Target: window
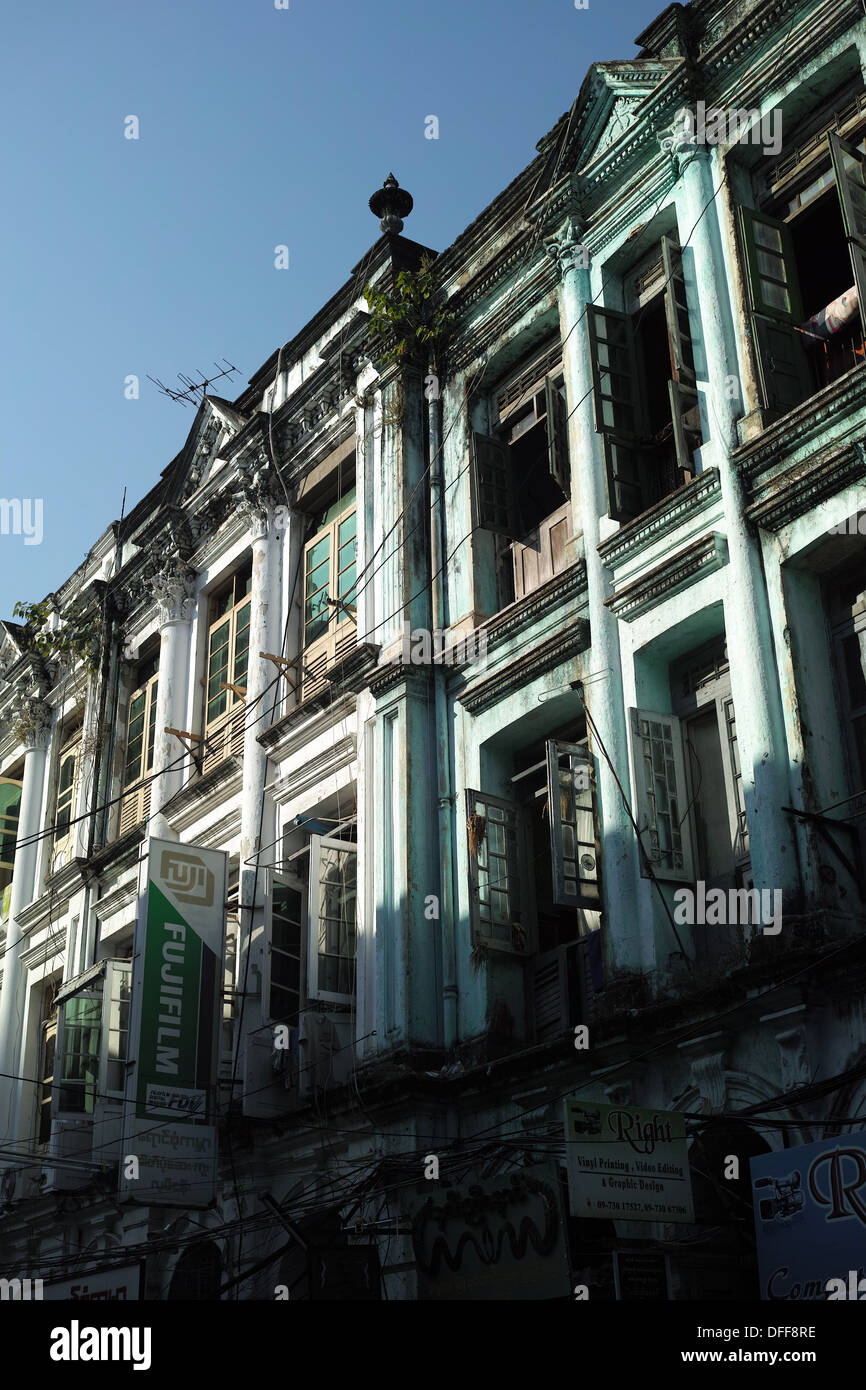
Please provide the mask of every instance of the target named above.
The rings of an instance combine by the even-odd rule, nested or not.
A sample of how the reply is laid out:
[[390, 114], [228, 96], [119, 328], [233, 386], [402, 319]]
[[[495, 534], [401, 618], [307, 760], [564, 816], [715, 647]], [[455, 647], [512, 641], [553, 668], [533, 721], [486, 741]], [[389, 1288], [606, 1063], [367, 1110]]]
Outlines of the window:
[[693, 452], [702, 443], [695, 370], [680, 246], [672, 236], [662, 236], [656, 260], [642, 280], [632, 277], [638, 298], [628, 313], [587, 305], [587, 320], [591, 357], [596, 432], [603, 436], [609, 517], [627, 523], [694, 477]]
[[98, 1101], [121, 1103], [124, 1098], [130, 1010], [132, 967], [130, 962], [113, 960], [100, 963], [103, 974], [89, 980], [65, 999], [61, 988], [61, 1012], [58, 1110], [63, 1113], [92, 1115]]
[[20, 811], [22, 782], [12, 778], [0, 777], [0, 892], [11, 884]]
[[210, 596], [204, 731], [205, 743], [203, 770], [207, 772], [232, 755], [242, 755], [245, 725], [245, 701], [252, 602], [252, 563], [248, 560], [229, 580]]
[[835, 675], [841, 717], [843, 745], [847, 763], [850, 800], [836, 812], [843, 818], [851, 817], [859, 831], [861, 860], [866, 861], [866, 826], [863, 819], [863, 801], [866, 790], [866, 581], [862, 554], [847, 569], [837, 573], [828, 581], [827, 603], [831, 621]]
[[51, 1131], [52, 1089], [54, 1075], [57, 1028], [57, 1010], [55, 1002], [56, 984], [52, 982], [47, 985], [43, 994], [42, 1017], [40, 1028], [39, 1069], [39, 1084], [37, 1098], [37, 1143], [42, 1145], [49, 1143]]
[[[310, 852], [307, 961], [307, 996], [312, 999], [351, 1004], [355, 994], [357, 881], [357, 847], [354, 843], [320, 835], [310, 835]], [[285, 977], [290, 975], [289, 964], [292, 946], [291, 914], [294, 909], [291, 901], [287, 904], [288, 912], [279, 922], [284, 959], [279, 967]]]
[[127, 731], [126, 756], [123, 785], [125, 793], [121, 804], [119, 833], [124, 834], [149, 814], [152, 782], [147, 777], [153, 771], [156, 724], [159, 656], [155, 656], [139, 667], [136, 678], [136, 688], [130, 698]]
[[573, 1023], [590, 1018], [594, 994], [603, 987], [601, 961], [599, 849], [594, 766], [582, 731], [566, 730], [567, 738], [544, 739], [514, 755], [513, 800], [471, 790], [465, 793], [470, 873], [470, 914], [473, 942], [495, 951], [521, 955], [526, 959], [527, 1015], [531, 1034], [539, 1042], [558, 1035]]
[[301, 697], [306, 699], [324, 690], [326, 670], [355, 646], [356, 634], [355, 595], [357, 546], [355, 492], [353, 488], [316, 518], [314, 525], [315, 533], [305, 546], [304, 563], [303, 662]]
[[[708, 889], [750, 886], [749, 835], [725, 640], [721, 637], [675, 662], [669, 672], [673, 714], [630, 710], [638, 828], [642, 845], [653, 872], [660, 880], [686, 882], [703, 881]], [[697, 941], [699, 954], [714, 953], [716, 945], [725, 945], [718, 927], [710, 927], [707, 934], [716, 933], [715, 942]], [[648, 877], [648, 870], [642, 858], [641, 873]]]
[[572, 558], [566, 544], [571, 535], [570, 486], [567, 416], [559, 341], [502, 385], [491, 408], [497, 422], [493, 435], [473, 433], [471, 441], [472, 488], [478, 526], [497, 535], [500, 600], [503, 605], [533, 590], [566, 567]]
[[239, 863], [230, 861], [227, 886], [225, 944], [222, 1007], [222, 1019], [219, 1063], [221, 1080], [227, 1081], [231, 1079], [233, 1072], [234, 1033], [237, 1010], [236, 968], [239, 919]]
[[270, 959], [269, 970], [269, 1018], [292, 1027], [298, 1027], [301, 1010], [302, 986], [302, 951], [304, 891], [302, 882], [283, 876], [274, 879], [271, 903]]
[[863, 306], [866, 302], [866, 105], [862, 92], [834, 114], [831, 122], [781, 162], [760, 170], [754, 181], [758, 209], [738, 208], [740, 234], [761, 388], [765, 407], [778, 416], [864, 361]]
[[67, 739], [60, 751], [57, 772], [57, 790], [54, 817], [54, 836], [52, 866], [57, 869], [64, 862], [74, 843], [76, 814], [75, 801], [79, 775], [82, 740], [82, 733], [80, 725], [75, 733]]

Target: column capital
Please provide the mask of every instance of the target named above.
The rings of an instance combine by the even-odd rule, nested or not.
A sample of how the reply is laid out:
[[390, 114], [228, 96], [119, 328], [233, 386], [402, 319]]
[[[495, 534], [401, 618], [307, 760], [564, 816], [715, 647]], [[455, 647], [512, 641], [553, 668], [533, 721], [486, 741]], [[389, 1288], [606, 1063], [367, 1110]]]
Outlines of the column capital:
[[544, 244], [546, 252], [556, 265], [560, 276], [573, 269], [588, 269], [590, 265], [590, 254], [588, 248], [582, 242], [582, 226], [575, 216], [569, 215], [555, 234], [546, 238]]
[[195, 574], [179, 555], [163, 557], [150, 572], [150, 583], [153, 599], [156, 605], [159, 626], [190, 620], [195, 608], [193, 589]]
[[238, 488], [234, 495], [235, 511], [245, 520], [253, 540], [266, 537], [268, 533], [274, 504], [274, 472], [270, 461], [264, 450], [260, 449], [238, 464]]
[[13, 699], [13, 715], [16, 731], [27, 752], [46, 748], [48, 743], [53, 713], [51, 707], [43, 698], [44, 692], [40, 687], [30, 687], [19, 692]]
[[709, 159], [709, 149], [706, 143], [699, 141], [696, 115], [687, 107], [683, 107], [676, 112], [670, 125], [659, 130], [657, 136], [662, 151], [670, 154], [678, 177], [689, 163], [697, 156]]

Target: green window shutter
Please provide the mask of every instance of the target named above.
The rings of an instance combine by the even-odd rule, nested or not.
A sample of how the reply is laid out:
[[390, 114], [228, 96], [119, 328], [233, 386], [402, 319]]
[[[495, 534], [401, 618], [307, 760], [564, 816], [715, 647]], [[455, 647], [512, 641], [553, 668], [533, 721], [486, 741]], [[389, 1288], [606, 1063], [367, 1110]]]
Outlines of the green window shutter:
[[786, 224], [740, 205], [739, 217], [746, 262], [748, 286], [752, 311], [788, 324], [799, 325], [803, 318], [802, 303], [790, 229]]
[[521, 809], [516, 803], [467, 788], [465, 795], [470, 875], [470, 918], [473, 940], [481, 939], [490, 947], [526, 955], [532, 951], [528, 895], [521, 891], [521, 870], [525, 863], [524, 825]]
[[[691, 882], [694, 877], [690, 834], [687, 819], [688, 800], [685, 778], [682, 734], [679, 720], [674, 716], [630, 709], [633, 766], [636, 788], [636, 817], [642, 845], [651, 868], [659, 879]], [[648, 877], [645, 859], [641, 855], [641, 874]]]
[[516, 540], [521, 531], [515, 482], [508, 448], [500, 439], [472, 431], [471, 439], [471, 472], [479, 527]]
[[590, 347], [596, 431], [603, 435], [608, 512], [612, 519], [625, 523], [645, 510], [642, 483], [642, 456], [638, 441], [643, 431], [643, 413], [632, 325], [628, 317], [617, 311], [602, 309], [590, 304], [586, 306]]
[[665, 283], [664, 296], [671, 361], [671, 377], [669, 391], [679, 482], [684, 483], [694, 478], [693, 450], [701, 444], [701, 428], [693, 350], [680, 245], [672, 238], [663, 235], [661, 242]]
[[766, 319], [756, 313], [752, 318], [763, 397], [767, 408], [783, 413], [795, 408], [812, 394], [814, 387], [803, 344], [802, 336], [796, 328]]
[[842, 212], [845, 233], [848, 243], [860, 309], [861, 325], [866, 319], [866, 159], [860, 151], [831, 131], [828, 136], [831, 156]]
[[549, 471], [566, 496], [570, 496], [570, 471], [566, 404], [561, 391], [549, 375], [545, 380], [545, 397], [549, 467]]
[[599, 885], [599, 856], [596, 829], [594, 769], [586, 748], [579, 745], [547, 740], [547, 757], [548, 806], [553, 874], [553, 900], [558, 905], [598, 910], [601, 905]]

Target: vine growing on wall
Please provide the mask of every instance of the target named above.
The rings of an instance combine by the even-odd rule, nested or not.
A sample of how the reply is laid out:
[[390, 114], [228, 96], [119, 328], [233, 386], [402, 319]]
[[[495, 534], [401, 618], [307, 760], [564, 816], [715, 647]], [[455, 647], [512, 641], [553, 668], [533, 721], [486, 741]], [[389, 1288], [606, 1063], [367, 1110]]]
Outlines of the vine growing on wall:
[[16, 602], [12, 614], [23, 619], [27, 629], [24, 639], [25, 647], [48, 663], [71, 668], [80, 660], [91, 674], [97, 672], [101, 633], [101, 615], [96, 611], [87, 611], [72, 603], [63, 615], [61, 623], [55, 628], [49, 627], [49, 620], [53, 610], [50, 601], [46, 599], [39, 603]]
[[424, 367], [432, 360], [437, 363], [454, 314], [442, 304], [436, 285], [431, 257], [424, 256], [417, 271], [402, 270], [398, 273], [391, 288], [383, 291], [366, 284], [363, 292], [371, 311], [369, 330], [372, 338], [381, 348], [384, 361], [390, 363], [412, 363]]

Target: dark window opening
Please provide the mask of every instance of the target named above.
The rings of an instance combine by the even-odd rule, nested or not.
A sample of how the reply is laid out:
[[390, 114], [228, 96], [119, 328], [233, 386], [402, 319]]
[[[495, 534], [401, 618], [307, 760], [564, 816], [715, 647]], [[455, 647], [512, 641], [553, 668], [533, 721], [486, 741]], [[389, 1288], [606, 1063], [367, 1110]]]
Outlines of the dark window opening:
[[[805, 325], [844, 296], [856, 291], [839, 200], [834, 188], [830, 188], [789, 222], [796, 266], [799, 279]], [[832, 382], [863, 361], [864, 349], [862, 318], [858, 311], [826, 340], [804, 333], [804, 343], [813, 373], [816, 390]]]

